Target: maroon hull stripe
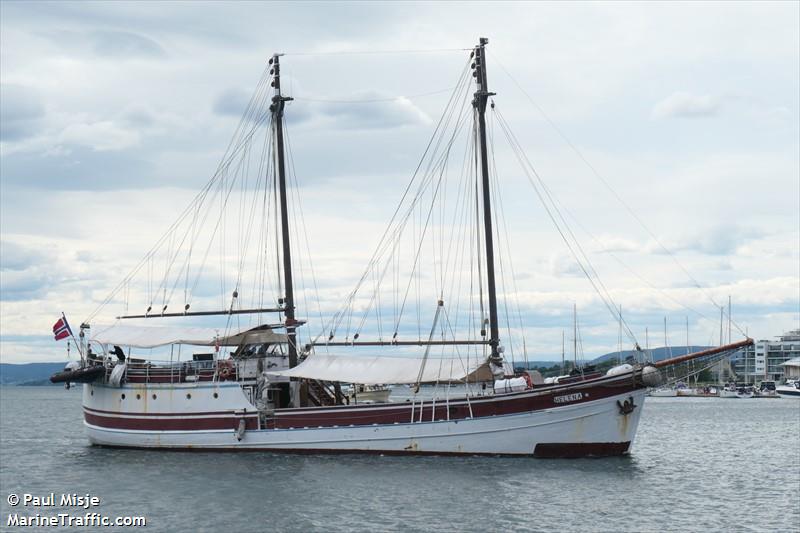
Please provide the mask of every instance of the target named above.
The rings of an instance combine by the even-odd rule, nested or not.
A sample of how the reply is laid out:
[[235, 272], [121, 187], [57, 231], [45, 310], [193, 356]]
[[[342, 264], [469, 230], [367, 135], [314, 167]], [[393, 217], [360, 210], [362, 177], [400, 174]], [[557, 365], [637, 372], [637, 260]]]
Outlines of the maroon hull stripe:
[[608, 443], [538, 443], [534, 451], [534, 456], [540, 458], [565, 458], [598, 457], [617, 456], [626, 454], [630, 446], [630, 442], [612, 442]]
[[[149, 417], [174, 417], [203, 416], [218, 417], [233, 414], [233, 411], [194, 412], [166, 412], [144, 413], [134, 412], [114, 411], [100, 410], [83, 406], [83, 409], [94, 414], [116, 416]], [[255, 416], [256, 412], [252, 411], [248, 416]]]
[[188, 431], [237, 429], [241, 418], [245, 418], [247, 430], [258, 430], [258, 415], [248, 415], [244, 417], [226, 418], [215, 417], [201, 418], [170, 419], [136, 418], [123, 418], [111, 416], [101, 416], [85, 411], [84, 418], [87, 423], [99, 427], [111, 429], [123, 429], [145, 431]]

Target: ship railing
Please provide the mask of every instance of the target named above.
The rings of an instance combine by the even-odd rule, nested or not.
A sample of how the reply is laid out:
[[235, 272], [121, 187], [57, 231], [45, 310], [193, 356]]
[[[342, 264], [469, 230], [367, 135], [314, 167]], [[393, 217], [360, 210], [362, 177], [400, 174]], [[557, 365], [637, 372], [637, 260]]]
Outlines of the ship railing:
[[127, 362], [126, 376], [128, 380], [151, 382], [160, 382], [177, 383], [203, 380], [204, 381], [211, 380], [216, 372], [216, 361], [171, 361], [149, 360], [132, 359]]

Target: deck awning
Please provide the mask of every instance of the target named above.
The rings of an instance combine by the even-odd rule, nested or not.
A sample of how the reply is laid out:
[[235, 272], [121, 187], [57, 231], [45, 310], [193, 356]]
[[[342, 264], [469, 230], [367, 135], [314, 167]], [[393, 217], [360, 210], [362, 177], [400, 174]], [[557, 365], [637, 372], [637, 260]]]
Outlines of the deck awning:
[[[410, 357], [348, 356], [339, 355], [314, 354], [292, 369], [267, 373], [276, 376], [314, 379], [324, 381], [366, 384], [412, 384], [418, 381], [423, 358]], [[489, 381], [493, 379], [487, 359], [469, 358], [429, 358], [426, 363], [420, 381], [424, 383], [440, 382]]]
[[153, 348], [173, 344], [182, 344], [204, 346], [238, 346], [244, 342], [261, 343], [287, 343], [287, 338], [285, 334], [276, 333], [272, 330], [249, 326], [241, 328], [211, 328], [168, 326], [144, 326], [120, 324], [110, 325], [93, 325], [90, 341], [101, 344], [127, 346], [142, 348]]

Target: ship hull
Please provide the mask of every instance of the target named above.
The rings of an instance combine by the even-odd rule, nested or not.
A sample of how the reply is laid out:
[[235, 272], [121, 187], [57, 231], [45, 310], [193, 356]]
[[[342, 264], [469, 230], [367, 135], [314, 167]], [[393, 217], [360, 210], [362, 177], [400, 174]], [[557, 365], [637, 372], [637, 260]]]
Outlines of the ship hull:
[[[258, 417], [241, 402], [232, 410], [210, 412], [209, 401], [197, 406], [201, 411], [185, 410], [181, 415], [152, 411], [160, 408], [151, 404], [147, 412], [118, 414], [95, 408], [99, 397], [123, 395], [120, 390], [94, 386], [84, 405], [85, 424], [89, 439], [95, 445], [117, 447], [182, 450], [261, 451], [300, 453], [355, 453], [453, 455], [520, 455], [546, 457], [610, 456], [627, 454], [633, 444], [646, 390], [628, 382], [610, 389], [584, 387], [540, 393], [514, 394], [471, 400], [471, 407], [477, 416], [441, 421], [443, 403], [414, 409], [408, 404], [367, 407], [289, 409], [275, 418], [273, 427], [259, 428]], [[187, 385], [156, 393], [158, 398], [179, 398], [183, 403], [188, 393], [200, 401], [204, 390], [194, 387], [194, 393], [186, 392]], [[206, 386], [207, 391], [217, 390], [218, 399], [237, 402], [235, 387], [225, 386], [222, 391]], [[550, 403], [555, 398], [575, 397], [586, 395], [579, 403], [557, 405]], [[368, 424], [347, 424], [345, 416], [378, 421]], [[451, 402], [447, 407], [456, 413], [460, 402]], [[535, 406], [529, 410], [518, 411], [523, 402]], [[634, 407], [626, 413], [622, 406], [626, 403]]]

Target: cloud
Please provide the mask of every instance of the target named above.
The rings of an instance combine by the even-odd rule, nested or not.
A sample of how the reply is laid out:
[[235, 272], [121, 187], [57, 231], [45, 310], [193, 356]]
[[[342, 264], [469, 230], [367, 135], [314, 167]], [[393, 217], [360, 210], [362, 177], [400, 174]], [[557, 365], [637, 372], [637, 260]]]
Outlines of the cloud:
[[695, 95], [685, 92], [676, 92], [657, 103], [654, 107], [651, 114], [652, 118], [658, 119], [669, 118], [697, 118], [712, 117], [718, 114], [720, 107], [720, 103], [718, 99], [709, 95]]
[[0, 270], [5, 271], [22, 271], [45, 262], [47, 255], [37, 249], [20, 245], [14, 242], [4, 240], [0, 242]]
[[596, 241], [597, 247], [596, 251], [601, 253], [614, 252], [634, 252], [642, 250], [642, 246], [632, 240], [621, 237], [604, 235], [599, 237]]
[[585, 275], [578, 264], [572, 256], [565, 252], [557, 252], [550, 257], [550, 271], [552, 275], [558, 277], [562, 276], [575, 277], [581, 277]]
[[[673, 252], [687, 251], [701, 253], [709, 255], [720, 256], [735, 254], [739, 248], [749, 241], [761, 238], [767, 235], [765, 231], [752, 227], [743, 227], [735, 225], [721, 225], [710, 229], [705, 230], [698, 228], [696, 234], [671, 244], [666, 244], [667, 248]], [[654, 243], [650, 243], [649, 248], [654, 254], [665, 254], [664, 249]]]
[[166, 55], [164, 49], [156, 42], [150, 38], [140, 34], [124, 31], [95, 31], [90, 34], [93, 44], [94, 52], [100, 55], [118, 58], [143, 57], [161, 57]]
[[249, 91], [239, 88], [230, 88], [218, 95], [213, 105], [213, 111], [220, 115], [226, 116], [241, 117], [247, 107], [253, 91]]
[[38, 131], [41, 120], [44, 116], [44, 107], [40, 97], [34, 89], [12, 84], [1, 84], [0, 89], [0, 141], [15, 141], [27, 138], [33, 135]]
[[126, 109], [120, 116], [120, 120], [127, 126], [142, 128], [148, 128], [157, 123], [157, 116], [147, 107], [140, 104], [133, 104]]
[[97, 151], [117, 151], [137, 145], [141, 141], [138, 132], [123, 128], [113, 121], [106, 120], [96, 122], [72, 124], [66, 127], [61, 133], [59, 139], [60, 143], [70, 145], [81, 145]]
[[319, 103], [311, 109], [319, 114], [334, 121], [339, 127], [353, 129], [387, 129], [410, 125], [427, 124], [431, 123], [431, 119], [408, 99], [404, 97], [391, 98], [374, 90], [354, 94], [351, 98], [338, 102], [328, 101]]
[[[159, 182], [152, 172], [153, 162], [122, 151], [88, 148], [76, 144], [69, 149], [51, 150], [46, 156], [38, 153], [17, 152], [4, 157], [2, 163], [3, 183], [7, 186], [11, 185], [27, 188], [44, 188], [51, 191], [68, 190], [103, 190], [124, 188], [133, 186], [144, 187], [153, 186]], [[79, 139], [82, 135], [87, 142], [101, 130], [91, 130], [79, 129], [73, 132]], [[110, 147], [111, 140], [97, 139], [101, 148]]]

